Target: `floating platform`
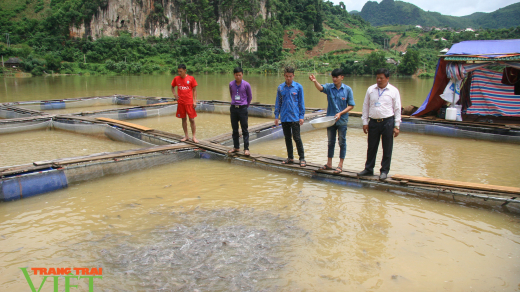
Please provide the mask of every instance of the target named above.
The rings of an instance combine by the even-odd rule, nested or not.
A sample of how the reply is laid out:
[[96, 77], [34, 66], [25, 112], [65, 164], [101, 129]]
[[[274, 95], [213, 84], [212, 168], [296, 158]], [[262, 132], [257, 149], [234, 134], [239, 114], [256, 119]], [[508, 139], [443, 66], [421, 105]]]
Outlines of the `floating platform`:
[[[232, 144], [231, 133], [222, 134], [196, 143], [191, 141], [181, 142], [183, 136], [157, 130], [103, 115], [99, 116], [99, 112], [81, 113], [62, 115], [50, 115], [43, 113], [39, 116], [32, 110], [28, 110], [27, 116], [12, 119], [0, 120], [0, 132], [7, 129], [13, 132], [17, 130], [37, 129], [43, 126], [86, 134], [95, 133], [102, 133], [113, 139], [131, 142], [144, 148], [45, 161], [36, 161], [31, 164], [0, 167], [0, 201], [10, 201], [25, 198], [65, 188], [72, 183], [93, 179], [109, 175], [142, 169], [189, 159], [213, 159], [276, 171], [289, 172], [319, 180], [354, 187], [367, 187], [380, 189], [402, 195], [414, 195], [454, 201], [462, 201], [481, 206], [490, 206], [520, 212], [520, 188], [488, 185], [410, 176], [396, 174], [381, 182], [377, 176], [358, 177], [353, 170], [345, 170], [339, 174], [320, 170], [321, 164], [307, 162], [307, 167], [301, 167], [297, 164], [288, 165], [282, 164], [283, 158], [269, 155], [254, 154], [244, 156], [242, 151], [229, 156], [227, 152]], [[274, 120], [249, 128], [251, 142], [269, 139], [283, 138], [281, 126], [274, 126]], [[229, 105], [224, 102], [201, 101], [199, 111], [229, 113]], [[133, 109], [158, 110], [176, 105], [173, 100], [155, 99], [161, 102], [133, 107]], [[323, 116], [325, 112], [321, 109], [308, 109], [301, 132], [311, 130], [310, 120]], [[273, 110], [272, 105], [254, 105], [259, 116], [272, 117]], [[117, 109], [100, 112], [102, 113], [128, 113], [129, 109]], [[9, 104], [6, 111], [15, 110]]]

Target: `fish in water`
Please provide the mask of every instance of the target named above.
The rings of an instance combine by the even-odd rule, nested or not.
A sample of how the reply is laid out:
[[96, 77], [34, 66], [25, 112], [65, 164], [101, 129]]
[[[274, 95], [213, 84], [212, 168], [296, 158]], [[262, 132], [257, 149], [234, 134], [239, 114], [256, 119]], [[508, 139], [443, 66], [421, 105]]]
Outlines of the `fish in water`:
[[[168, 225], [160, 226], [147, 232], [146, 240], [142, 233], [138, 236], [110, 237], [99, 243], [107, 246], [99, 249], [98, 254], [101, 261], [98, 266], [109, 266], [113, 273], [124, 275], [139, 285], [140, 289], [147, 290], [183, 291], [208, 290], [235, 291], [278, 291], [276, 287], [280, 272], [289, 260], [286, 256], [294, 245], [293, 240], [298, 240], [310, 233], [298, 226], [297, 220], [293, 218], [284, 218], [266, 211], [256, 211], [252, 209], [242, 210], [231, 208], [208, 210], [198, 207], [186, 211], [178, 210], [168, 213]], [[133, 287], [119, 287], [130, 291]], [[271, 287], [265, 283], [271, 283]]]

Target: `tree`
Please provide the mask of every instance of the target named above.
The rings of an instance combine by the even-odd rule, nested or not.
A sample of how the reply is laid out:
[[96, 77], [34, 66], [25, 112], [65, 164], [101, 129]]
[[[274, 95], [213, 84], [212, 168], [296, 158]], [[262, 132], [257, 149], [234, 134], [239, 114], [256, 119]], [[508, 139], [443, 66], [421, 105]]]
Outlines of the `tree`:
[[364, 62], [364, 65], [366, 65], [365, 69], [365, 73], [368, 74], [373, 74], [377, 69], [386, 67], [386, 61], [384, 53], [380, 51], [372, 51], [367, 57]]
[[401, 64], [399, 66], [399, 72], [406, 75], [413, 75], [416, 71], [419, 66], [419, 52], [416, 50], [409, 49], [406, 53], [403, 59]]

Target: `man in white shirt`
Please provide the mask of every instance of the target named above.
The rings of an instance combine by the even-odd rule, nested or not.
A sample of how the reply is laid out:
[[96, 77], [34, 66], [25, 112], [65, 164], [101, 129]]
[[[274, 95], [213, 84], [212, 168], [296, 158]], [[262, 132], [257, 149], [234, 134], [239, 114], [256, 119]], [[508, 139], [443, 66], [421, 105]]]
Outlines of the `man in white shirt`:
[[389, 79], [390, 75], [388, 69], [383, 68], [376, 70], [377, 83], [369, 87], [364, 100], [362, 114], [363, 130], [365, 134], [368, 134], [368, 141], [367, 158], [364, 170], [357, 175], [364, 176], [372, 175], [380, 140], [382, 141], [383, 153], [379, 179], [383, 180], [387, 178], [390, 168], [393, 145], [393, 138], [399, 136], [399, 128], [401, 121], [401, 104], [400, 95], [398, 89], [389, 83]]

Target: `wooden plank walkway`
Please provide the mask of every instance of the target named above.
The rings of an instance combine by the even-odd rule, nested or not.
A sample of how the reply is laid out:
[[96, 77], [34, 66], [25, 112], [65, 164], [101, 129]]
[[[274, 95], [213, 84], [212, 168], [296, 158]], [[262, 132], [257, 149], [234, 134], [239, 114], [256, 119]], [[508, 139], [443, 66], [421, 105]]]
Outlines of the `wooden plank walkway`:
[[108, 118], [107, 118], [100, 117], [95, 119], [98, 120], [106, 122], [110, 124], [117, 124], [122, 125], [135, 129], [145, 131], [145, 132], [154, 130], [154, 129], [136, 124], [119, 120]]
[[520, 188], [514, 187], [510, 187], [491, 185], [475, 183], [463, 182], [447, 180], [440, 179], [419, 177], [416, 176], [402, 175], [397, 174], [392, 176], [392, 180], [397, 180], [410, 182], [414, 182], [426, 184], [431, 184], [441, 186], [446, 186], [467, 189], [479, 190], [483, 190], [493, 192], [500, 192], [513, 194], [518, 195], [520, 194]]

